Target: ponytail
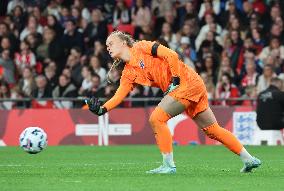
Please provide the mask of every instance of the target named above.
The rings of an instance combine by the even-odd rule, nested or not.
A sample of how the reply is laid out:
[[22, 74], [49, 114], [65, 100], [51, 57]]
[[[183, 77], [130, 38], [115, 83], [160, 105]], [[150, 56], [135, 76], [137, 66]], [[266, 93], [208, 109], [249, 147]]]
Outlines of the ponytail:
[[111, 79], [110, 73], [113, 71], [111, 70], [118, 69], [119, 66], [123, 67], [125, 64], [125, 62], [123, 60], [119, 59], [115, 59], [110, 69], [107, 74], [107, 82], [109, 83], [113, 83], [113, 81]]

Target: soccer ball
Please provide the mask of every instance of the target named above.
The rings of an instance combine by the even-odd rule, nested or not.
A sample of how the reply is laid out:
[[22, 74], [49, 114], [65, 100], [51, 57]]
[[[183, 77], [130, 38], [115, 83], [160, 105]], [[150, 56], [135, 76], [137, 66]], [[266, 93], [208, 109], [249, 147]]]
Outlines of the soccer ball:
[[38, 127], [28, 127], [22, 132], [19, 139], [21, 148], [28, 153], [32, 154], [36, 154], [42, 151], [47, 145], [47, 135], [44, 131], [44, 130]]

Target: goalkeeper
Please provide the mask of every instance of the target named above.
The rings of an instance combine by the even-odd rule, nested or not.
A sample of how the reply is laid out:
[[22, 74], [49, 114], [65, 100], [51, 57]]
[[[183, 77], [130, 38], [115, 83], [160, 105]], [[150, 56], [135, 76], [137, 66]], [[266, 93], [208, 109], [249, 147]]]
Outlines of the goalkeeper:
[[146, 86], [152, 86], [161, 88], [164, 92], [164, 97], [152, 113], [149, 120], [153, 130], [157, 144], [162, 155], [163, 161], [161, 166], [155, 169], [147, 171], [147, 173], [167, 174], [176, 173], [176, 166], [174, 162], [172, 142], [172, 136], [166, 122], [171, 118], [185, 111], [186, 114], [192, 118], [197, 125], [207, 136], [220, 142], [233, 152], [238, 155], [244, 164], [240, 172], [251, 172], [253, 168], [260, 167], [261, 161], [255, 157], [251, 156], [235, 136], [230, 132], [219, 126], [213, 113], [209, 106], [207, 95], [206, 88], [200, 76], [192, 69], [179, 60], [177, 53], [156, 42], [144, 41], [135, 42], [129, 35], [119, 31], [115, 31], [108, 36], [106, 43], [107, 49], [110, 55], [115, 60], [113, 67], [123, 64], [125, 64], [120, 81], [120, 85], [113, 97], [102, 106], [98, 99], [94, 97], [86, 101], [91, 111], [97, 115], [102, 115], [111, 110], [121, 103], [133, 88], [134, 84], [140, 84]]

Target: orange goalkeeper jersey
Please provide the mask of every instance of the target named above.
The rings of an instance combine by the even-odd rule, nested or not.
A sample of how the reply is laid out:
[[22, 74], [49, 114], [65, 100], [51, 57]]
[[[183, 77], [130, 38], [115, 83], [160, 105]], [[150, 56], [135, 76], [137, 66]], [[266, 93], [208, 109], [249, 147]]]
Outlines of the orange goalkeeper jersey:
[[103, 105], [108, 111], [112, 109], [122, 102], [125, 97], [129, 94], [135, 84], [140, 84], [146, 86], [150, 86], [157, 87], [162, 89], [162, 91], [166, 91], [171, 82], [172, 76], [176, 76], [180, 77], [180, 83], [179, 87], [174, 90], [171, 94], [174, 93], [176, 98], [181, 98], [191, 100], [197, 103], [206, 90], [204, 83], [200, 77], [193, 69], [189, 67], [179, 60], [176, 52], [161, 45], [160, 44], [157, 50], [159, 57], [154, 57], [151, 52], [152, 47], [155, 42], [147, 41], [142, 41], [136, 42], [130, 50], [131, 56], [130, 60], [124, 67], [120, 81], [120, 85], [116, 92], [114, 96]]

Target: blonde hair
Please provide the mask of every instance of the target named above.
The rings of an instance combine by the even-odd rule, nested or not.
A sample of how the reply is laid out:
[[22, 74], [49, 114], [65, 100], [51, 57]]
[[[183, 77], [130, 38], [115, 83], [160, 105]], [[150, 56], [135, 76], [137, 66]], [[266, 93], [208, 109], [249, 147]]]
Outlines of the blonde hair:
[[[125, 42], [128, 47], [133, 47], [133, 46], [135, 42], [135, 40], [131, 37], [132, 36], [124, 32], [120, 31], [113, 31], [108, 37], [109, 39], [109, 37], [114, 35], [118, 37], [121, 40]], [[124, 64], [126, 63], [122, 60], [118, 58], [116, 58], [113, 63], [110, 69], [107, 74], [107, 81], [110, 83], [112, 83], [110, 76], [110, 74], [112, 70], [117, 68], [119, 66], [123, 64]]]
[[118, 30], [114, 31], [109, 35], [109, 37], [114, 35], [116, 36], [123, 41], [125, 41], [127, 46], [129, 47], [133, 47], [133, 45], [135, 42], [135, 40], [131, 37], [132, 36], [124, 32], [120, 31], [116, 31]]

